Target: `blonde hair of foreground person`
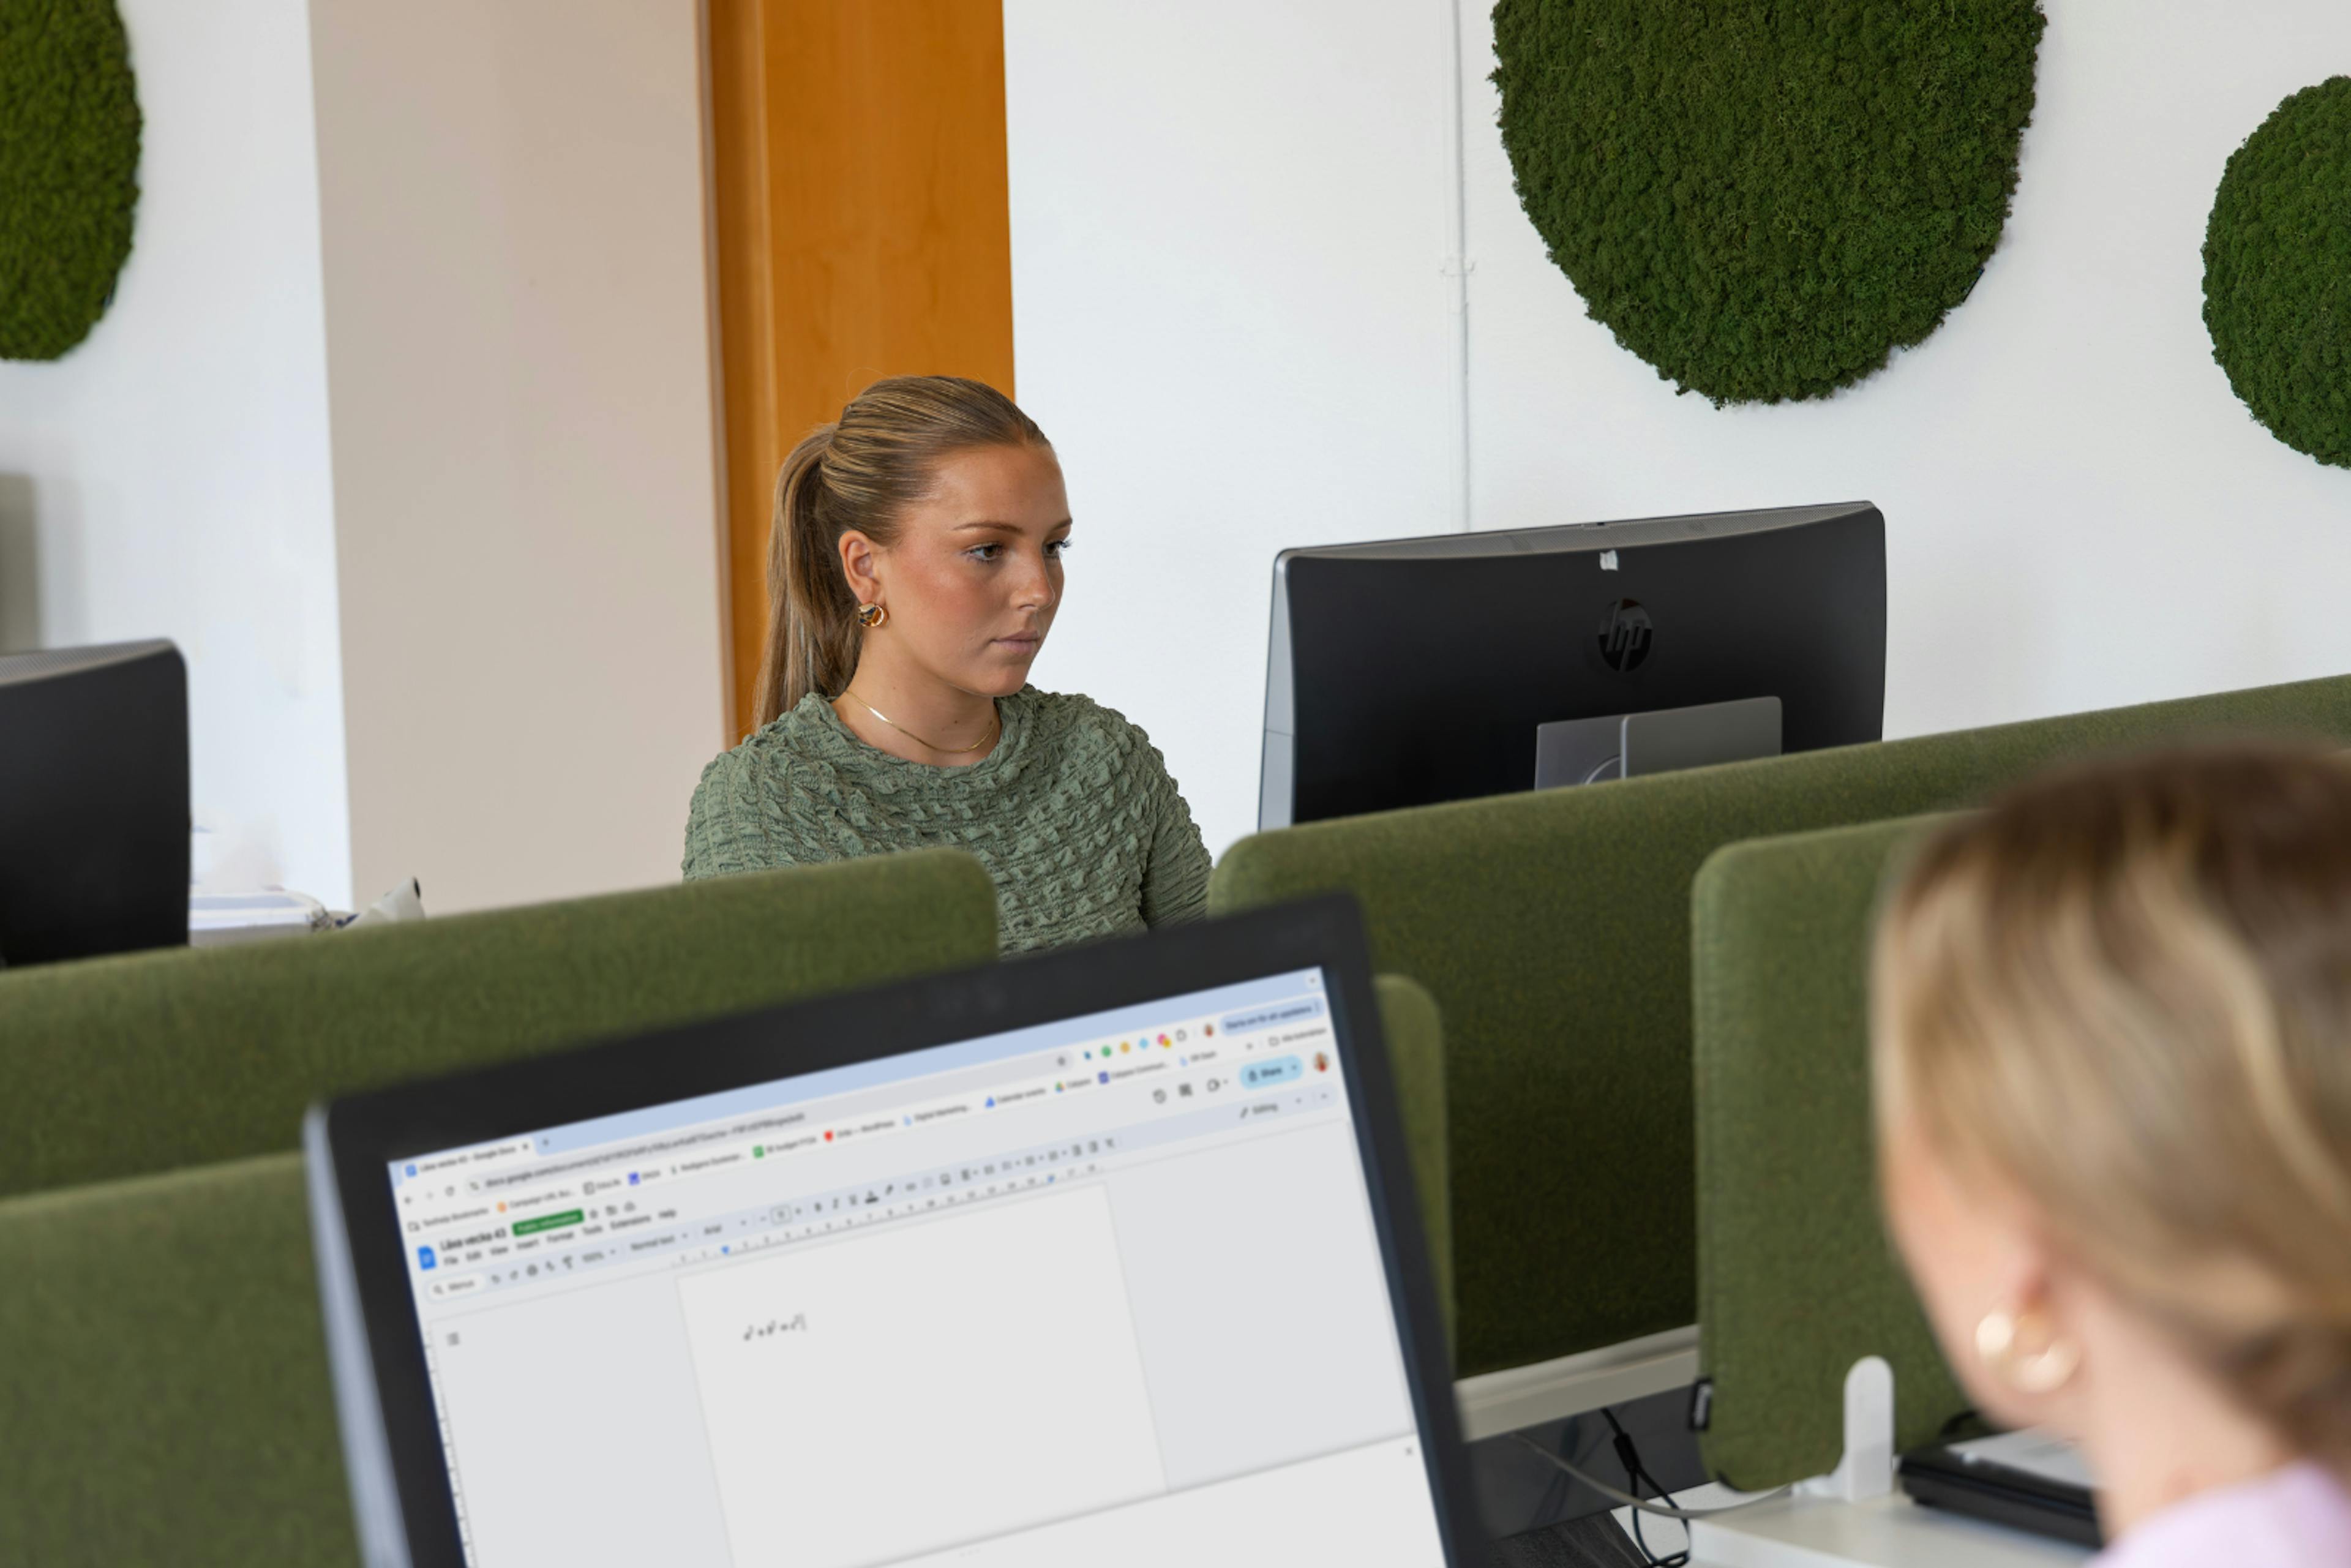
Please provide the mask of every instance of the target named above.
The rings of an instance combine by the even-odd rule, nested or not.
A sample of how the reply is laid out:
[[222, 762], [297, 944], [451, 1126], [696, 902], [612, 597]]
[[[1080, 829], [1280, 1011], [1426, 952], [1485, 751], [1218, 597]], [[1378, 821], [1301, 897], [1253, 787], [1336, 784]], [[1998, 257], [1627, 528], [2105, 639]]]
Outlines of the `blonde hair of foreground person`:
[[1890, 896], [1874, 954], [1874, 1062], [1882, 1176], [1890, 1225], [1948, 1356], [1983, 1412], [2004, 1426], [2045, 1426], [2080, 1441], [2097, 1479], [2109, 1537], [2184, 1499], [2314, 1460], [2339, 1485], [2351, 1468], [2351, 764], [2313, 747], [2239, 744], [2085, 765], [2025, 785], [1930, 841]]

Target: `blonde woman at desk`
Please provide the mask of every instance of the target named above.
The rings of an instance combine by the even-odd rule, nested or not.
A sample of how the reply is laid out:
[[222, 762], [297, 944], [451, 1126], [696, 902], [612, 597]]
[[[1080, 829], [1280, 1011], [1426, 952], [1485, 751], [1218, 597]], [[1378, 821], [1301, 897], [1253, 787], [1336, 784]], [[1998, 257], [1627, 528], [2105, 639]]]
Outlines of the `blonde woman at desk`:
[[2097, 1479], [2107, 1568], [2351, 1564], [2351, 763], [2315, 749], [2246, 745], [2091, 765], [2027, 785], [1931, 841], [1890, 901], [1875, 955], [1875, 1060], [1883, 1184], [1891, 1227], [1949, 1359], [1988, 1416], [2005, 1426], [2048, 1427], [2078, 1442]]
[[1186, 802], [1143, 730], [1084, 696], [1039, 692], [1027, 680], [1061, 602], [1071, 515], [1061, 467], [1042, 432], [1008, 397], [976, 380], [923, 375], [877, 381], [792, 450], [778, 476], [769, 568], [770, 613], [753, 735], [707, 766], [691, 801], [683, 872], [690, 879], [942, 844], [966, 849], [981, 860], [996, 883], [1003, 947], [1019, 951], [1202, 915], [1210, 862]]

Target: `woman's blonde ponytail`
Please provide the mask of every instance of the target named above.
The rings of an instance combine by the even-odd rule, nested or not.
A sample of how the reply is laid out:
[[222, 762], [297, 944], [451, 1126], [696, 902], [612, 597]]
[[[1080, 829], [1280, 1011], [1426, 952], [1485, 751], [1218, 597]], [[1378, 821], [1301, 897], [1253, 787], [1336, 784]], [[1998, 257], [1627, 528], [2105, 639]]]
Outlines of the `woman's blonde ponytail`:
[[825, 528], [823, 460], [838, 426], [825, 423], [806, 435], [788, 455], [778, 476], [769, 545], [769, 617], [756, 695], [756, 722], [762, 727], [790, 708], [810, 690], [836, 693], [853, 670], [856, 655], [853, 596], [848, 591]]
[[894, 541], [900, 512], [929, 489], [934, 464], [955, 452], [997, 445], [1048, 446], [1044, 434], [1008, 397], [981, 382], [958, 377], [894, 377], [875, 382], [847, 404], [839, 422], [816, 427], [793, 448], [778, 473], [768, 553], [769, 619], [755, 700], [755, 723], [763, 727], [796, 706], [809, 692], [834, 697], [850, 683], [859, 658], [858, 601], [848, 587], [838, 552], [841, 534], [855, 529], [884, 548]]

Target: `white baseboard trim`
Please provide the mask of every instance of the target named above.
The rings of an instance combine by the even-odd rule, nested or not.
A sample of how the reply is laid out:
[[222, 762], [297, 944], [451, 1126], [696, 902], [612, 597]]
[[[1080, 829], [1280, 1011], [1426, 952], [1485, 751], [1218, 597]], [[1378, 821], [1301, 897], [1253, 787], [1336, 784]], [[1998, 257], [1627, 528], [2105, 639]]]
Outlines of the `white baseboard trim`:
[[1463, 1379], [1456, 1383], [1457, 1403], [1465, 1438], [1478, 1440], [1689, 1385], [1698, 1377], [1698, 1330], [1693, 1324], [1544, 1362]]

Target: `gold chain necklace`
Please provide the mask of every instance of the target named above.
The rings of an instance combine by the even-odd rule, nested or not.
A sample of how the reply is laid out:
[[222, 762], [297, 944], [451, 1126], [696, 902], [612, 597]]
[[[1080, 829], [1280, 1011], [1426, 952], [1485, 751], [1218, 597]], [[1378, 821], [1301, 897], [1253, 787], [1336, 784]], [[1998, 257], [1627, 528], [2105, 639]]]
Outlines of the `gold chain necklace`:
[[857, 702], [876, 718], [888, 727], [927, 748], [943, 755], [962, 755], [979, 750], [998, 738], [1001, 731], [1001, 712], [995, 712], [996, 722], [988, 735], [967, 747], [953, 748], [942, 747], [929, 741], [899, 725], [850, 689], [844, 688], [842, 695]]

